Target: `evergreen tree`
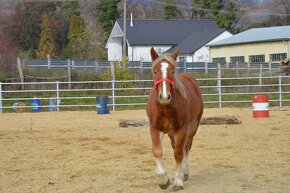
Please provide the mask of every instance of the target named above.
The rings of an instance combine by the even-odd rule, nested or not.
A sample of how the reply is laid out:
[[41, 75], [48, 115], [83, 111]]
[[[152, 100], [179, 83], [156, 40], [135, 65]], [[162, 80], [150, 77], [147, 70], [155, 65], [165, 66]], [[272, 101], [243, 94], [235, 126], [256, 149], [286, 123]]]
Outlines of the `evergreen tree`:
[[97, 3], [98, 18], [100, 23], [106, 39], [108, 38], [111, 31], [113, 27], [115, 20], [119, 17], [118, 10], [118, 3], [121, 1], [119, 0], [100, 0], [98, 4]]
[[68, 46], [63, 50], [62, 55], [63, 57], [68, 58], [72, 58], [81, 59], [85, 52], [85, 50], [84, 49], [86, 44], [85, 39], [85, 25], [84, 21], [81, 17], [74, 15], [73, 14], [70, 18], [70, 24], [68, 33], [67, 37], [69, 41]]
[[173, 4], [173, 0], [166, 0], [166, 3], [164, 7], [164, 14], [163, 18], [166, 19], [172, 19], [176, 18], [177, 12], [177, 8], [175, 4]]
[[69, 16], [75, 15], [80, 16], [81, 11], [80, 10], [80, 6], [78, 1], [64, 1], [63, 3], [62, 1], [61, 7], [61, 11], [63, 15], [67, 16], [71, 17]]
[[222, 0], [192, 0], [192, 18], [199, 19], [214, 19], [215, 17], [218, 13], [221, 8], [222, 8], [223, 2]]
[[37, 52], [36, 51], [37, 58], [46, 58], [48, 54], [50, 57], [54, 58], [56, 57], [55, 48], [55, 43], [53, 37], [53, 35], [50, 28], [49, 19], [47, 14], [44, 14], [43, 17], [42, 21], [41, 28], [40, 40]]
[[215, 19], [218, 26], [218, 27], [223, 28], [224, 28], [232, 33], [238, 33], [239, 31], [239, 29], [236, 25], [238, 21], [241, 14], [240, 10], [238, 9], [236, 5], [233, 1], [229, 1], [226, 7], [226, 11], [225, 12], [221, 12], [218, 14], [217, 14]]
[[229, 1], [226, 7], [226, 11], [224, 12], [221, 11], [219, 14], [218, 13], [215, 19], [218, 26], [218, 27], [227, 29], [229, 31], [233, 33], [239, 32], [238, 31], [237, 27], [236, 29], [236, 24], [240, 18], [238, 17], [239, 11], [237, 7], [233, 1]]

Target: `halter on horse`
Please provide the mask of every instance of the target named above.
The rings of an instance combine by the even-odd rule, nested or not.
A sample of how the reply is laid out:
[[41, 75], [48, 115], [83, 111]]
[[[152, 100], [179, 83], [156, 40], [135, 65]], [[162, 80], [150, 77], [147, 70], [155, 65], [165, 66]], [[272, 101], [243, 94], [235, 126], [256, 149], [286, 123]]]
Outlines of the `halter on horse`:
[[172, 191], [177, 191], [183, 189], [184, 183], [189, 177], [189, 152], [191, 148], [193, 138], [197, 130], [203, 111], [203, 102], [200, 90], [197, 81], [189, 74], [181, 74], [177, 75], [176, 70], [176, 60], [179, 52], [179, 48], [171, 54], [166, 54], [159, 56], [153, 48], [151, 48], [152, 67], [154, 86], [150, 94], [146, 109], [150, 124], [150, 131], [152, 142], [152, 149], [156, 164], [156, 174], [160, 188], [165, 189], [170, 185], [170, 181], [168, 177], [164, 166], [162, 162], [162, 141], [164, 134], [168, 134], [171, 140], [171, 144], [174, 151], [174, 157], [176, 161], [176, 166], [175, 179]]

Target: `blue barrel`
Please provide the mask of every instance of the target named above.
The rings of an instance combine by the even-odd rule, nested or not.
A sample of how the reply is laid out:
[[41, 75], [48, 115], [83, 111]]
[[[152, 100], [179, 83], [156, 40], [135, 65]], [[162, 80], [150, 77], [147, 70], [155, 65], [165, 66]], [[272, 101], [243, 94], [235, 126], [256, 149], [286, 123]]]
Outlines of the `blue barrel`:
[[97, 96], [96, 99], [97, 114], [109, 114], [108, 96]]
[[48, 111], [51, 112], [54, 110], [54, 106], [52, 98], [50, 98], [49, 101], [49, 106]]
[[32, 103], [31, 104], [32, 108], [32, 112], [41, 112], [41, 106], [40, 108], [41, 104], [41, 100], [37, 98], [33, 98], [35, 99], [32, 99]]

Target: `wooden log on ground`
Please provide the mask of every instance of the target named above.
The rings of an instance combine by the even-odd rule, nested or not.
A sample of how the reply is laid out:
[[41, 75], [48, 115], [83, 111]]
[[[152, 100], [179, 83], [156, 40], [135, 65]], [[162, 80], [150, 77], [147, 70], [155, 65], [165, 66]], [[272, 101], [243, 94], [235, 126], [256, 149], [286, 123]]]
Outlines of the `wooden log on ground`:
[[[200, 123], [200, 124], [213, 125], [233, 124], [241, 124], [241, 120], [234, 116], [230, 116], [226, 115], [227, 116], [222, 116], [206, 117], [202, 117]], [[147, 126], [148, 124], [148, 120], [136, 120], [123, 119], [119, 120], [119, 127], [130, 127], [128, 126], [138, 127]]]
[[123, 120], [119, 120], [119, 127], [127, 127], [132, 126], [137, 127], [146, 126], [148, 125], [148, 121], [146, 120], [127, 120], [121, 119]]
[[222, 116], [206, 117], [202, 117], [200, 123], [201, 124], [211, 125], [215, 125], [232, 124], [241, 124], [241, 119], [240, 121], [237, 117], [233, 116], [231, 116], [225, 115], [227, 116]]

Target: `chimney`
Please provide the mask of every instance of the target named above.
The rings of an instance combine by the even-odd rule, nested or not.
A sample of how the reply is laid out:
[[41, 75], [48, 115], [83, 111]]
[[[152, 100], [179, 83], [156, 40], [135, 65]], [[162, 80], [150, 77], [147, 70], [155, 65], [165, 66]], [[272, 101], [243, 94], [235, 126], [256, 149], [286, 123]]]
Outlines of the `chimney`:
[[133, 27], [133, 16], [131, 12], [130, 17], [130, 26]]

